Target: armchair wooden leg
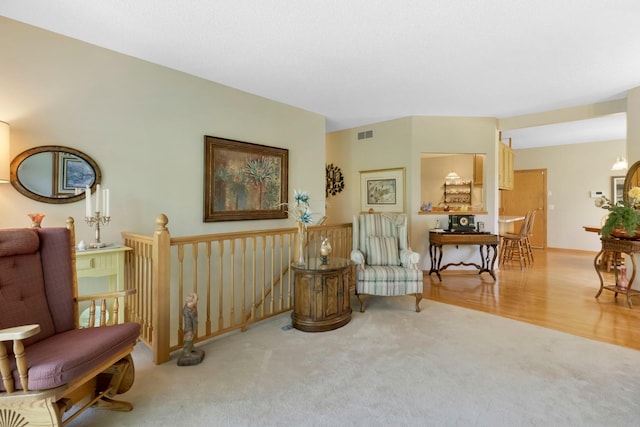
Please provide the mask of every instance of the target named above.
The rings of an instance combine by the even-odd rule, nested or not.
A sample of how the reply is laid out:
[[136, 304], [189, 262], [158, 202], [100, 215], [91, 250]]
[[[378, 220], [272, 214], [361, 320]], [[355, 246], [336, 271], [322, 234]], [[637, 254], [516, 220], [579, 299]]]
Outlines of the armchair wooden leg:
[[420, 306], [420, 302], [422, 298], [422, 294], [421, 293], [417, 293], [415, 294], [416, 298], [416, 312], [420, 312], [421, 310]]
[[360, 312], [363, 313], [364, 313], [365, 309], [364, 302], [360, 294], [357, 294], [357, 297], [360, 303]]

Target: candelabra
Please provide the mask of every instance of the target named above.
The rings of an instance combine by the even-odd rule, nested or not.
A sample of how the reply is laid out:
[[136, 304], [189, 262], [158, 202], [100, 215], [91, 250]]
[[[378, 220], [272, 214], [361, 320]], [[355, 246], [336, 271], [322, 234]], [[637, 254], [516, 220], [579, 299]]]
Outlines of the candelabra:
[[101, 226], [107, 225], [110, 220], [110, 216], [101, 216], [99, 211], [96, 211], [94, 215], [85, 217], [85, 221], [91, 228], [95, 228], [95, 242], [90, 244], [89, 247], [94, 248], [99, 248], [107, 246], [105, 243], [101, 243], [100, 238], [100, 234]]

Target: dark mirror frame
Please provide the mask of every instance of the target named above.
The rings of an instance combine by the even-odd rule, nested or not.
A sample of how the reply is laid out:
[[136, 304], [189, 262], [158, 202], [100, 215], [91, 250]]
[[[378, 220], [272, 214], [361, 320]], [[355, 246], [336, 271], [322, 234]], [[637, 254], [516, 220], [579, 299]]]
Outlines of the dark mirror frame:
[[628, 194], [629, 190], [633, 187], [640, 187], [640, 161], [636, 161], [629, 169], [625, 177], [624, 186], [623, 200], [628, 200]]
[[41, 146], [29, 149], [19, 154], [11, 161], [10, 168], [10, 182], [18, 192], [31, 199], [45, 203], [60, 204], [76, 202], [85, 198], [85, 193], [84, 191], [79, 194], [70, 194], [64, 197], [50, 197], [35, 193], [26, 188], [20, 181], [18, 177], [18, 171], [21, 164], [29, 157], [37, 154], [46, 152], [59, 153], [67, 153], [75, 155], [85, 161], [91, 166], [95, 173], [95, 179], [91, 188], [92, 194], [95, 190], [97, 185], [101, 183], [101, 170], [95, 161], [86, 154], [78, 150], [69, 147], [48, 145], [49, 146]]

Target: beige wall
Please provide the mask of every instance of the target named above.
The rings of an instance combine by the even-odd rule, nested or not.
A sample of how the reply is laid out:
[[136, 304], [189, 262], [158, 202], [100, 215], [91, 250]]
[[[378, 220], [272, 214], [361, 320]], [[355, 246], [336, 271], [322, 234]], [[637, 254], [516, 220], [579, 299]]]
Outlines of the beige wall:
[[[363, 127], [328, 133], [326, 137], [327, 145], [327, 162], [332, 163], [342, 169], [344, 175], [345, 189], [336, 196], [330, 196], [327, 200], [327, 209], [328, 223], [334, 224], [338, 223], [351, 222], [353, 215], [360, 211], [360, 171], [381, 169], [400, 168], [410, 168], [411, 152], [411, 118], [404, 118], [396, 120], [382, 122]], [[357, 133], [367, 130], [373, 130], [373, 138], [358, 140]], [[406, 174], [405, 193], [410, 194], [412, 186]], [[409, 203], [405, 194], [405, 205]]]
[[[276, 220], [203, 223], [203, 135], [210, 135], [289, 149], [289, 194], [295, 188], [310, 191], [312, 198], [312, 208], [321, 217], [324, 211], [325, 122], [322, 116], [240, 91], [0, 17], [0, 50], [2, 54], [2, 78], [0, 84], [0, 119], [11, 124], [11, 158], [29, 148], [42, 145], [64, 145], [83, 151], [97, 161], [103, 173], [103, 188], [110, 188], [112, 222], [103, 231], [103, 241], [119, 243], [121, 230], [152, 233], [156, 214], [166, 213], [172, 235], [184, 235], [293, 226], [292, 220]], [[0, 186], [0, 227], [29, 226], [28, 213], [41, 212], [46, 214], [44, 226], [63, 225], [67, 216], [75, 217], [78, 240], [92, 241], [93, 234], [83, 222], [84, 202], [57, 205], [37, 202], [24, 197], [9, 184]]]
[[[349, 222], [354, 214], [360, 212], [359, 199], [360, 195], [359, 172], [365, 170], [406, 167], [405, 208], [409, 216], [412, 248], [422, 255], [420, 268], [428, 270], [430, 265], [428, 258], [428, 230], [434, 227], [437, 218], [446, 225], [447, 215], [418, 215], [421, 202], [421, 153], [486, 153], [485, 171], [486, 206], [490, 214], [478, 216], [478, 220], [486, 222], [488, 231], [497, 230], [497, 188], [497, 171], [496, 167], [497, 145], [496, 120], [492, 118], [436, 117], [409, 117], [327, 134], [327, 161], [340, 167], [345, 173], [345, 190], [337, 196], [328, 198], [327, 214], [331, 223]], [[468, 247], [446, 255], [445, 262], [477, 257], [477, 248]], [[374, 138], [357, 141], [357, 133], [366, 130], [373, 130]]]
[[602, 217], [607, 212], [594, 206], [594, 199], [590, 196], [591, 191], [601, 191], [610, 198], [611, 188], [611, 176], [624, 176], [627, 171], [611, 171], [611, 167], [618, 153], [624, 153], [626, 144], [624, 140], [612, 141], [515, 150], [514, 159], [515, 170], [538, 169], [547, 169], [548, 204], [547, 223], [547, 247], [597, 251], [601, 248], [598, 235], [584, 231], [583, 225], [599, 225]]

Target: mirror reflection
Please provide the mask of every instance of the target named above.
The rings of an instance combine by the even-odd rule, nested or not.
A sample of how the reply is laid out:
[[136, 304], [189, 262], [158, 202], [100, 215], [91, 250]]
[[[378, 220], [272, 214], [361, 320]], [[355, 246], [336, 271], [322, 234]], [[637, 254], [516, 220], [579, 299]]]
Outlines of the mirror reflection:
[[420, 189], [422, 206], [419, 207], [421, 211], [431, 203], [432, 211], [485, 212], [484, 175], [484, 161], [487, 155], [480, 153], [421, 153], [421, 184]]
[[83, 190], [87, 186], [93, 189], [100, 183], [101, 175], [99, 168], [95, 161], [85, 154], [72, 148], [59, 146], [43, 146], [26, 150], [11, 161], [11, 182], [18, 191], [29, 198], [46, 203], [69, 203], [85, 198]]

